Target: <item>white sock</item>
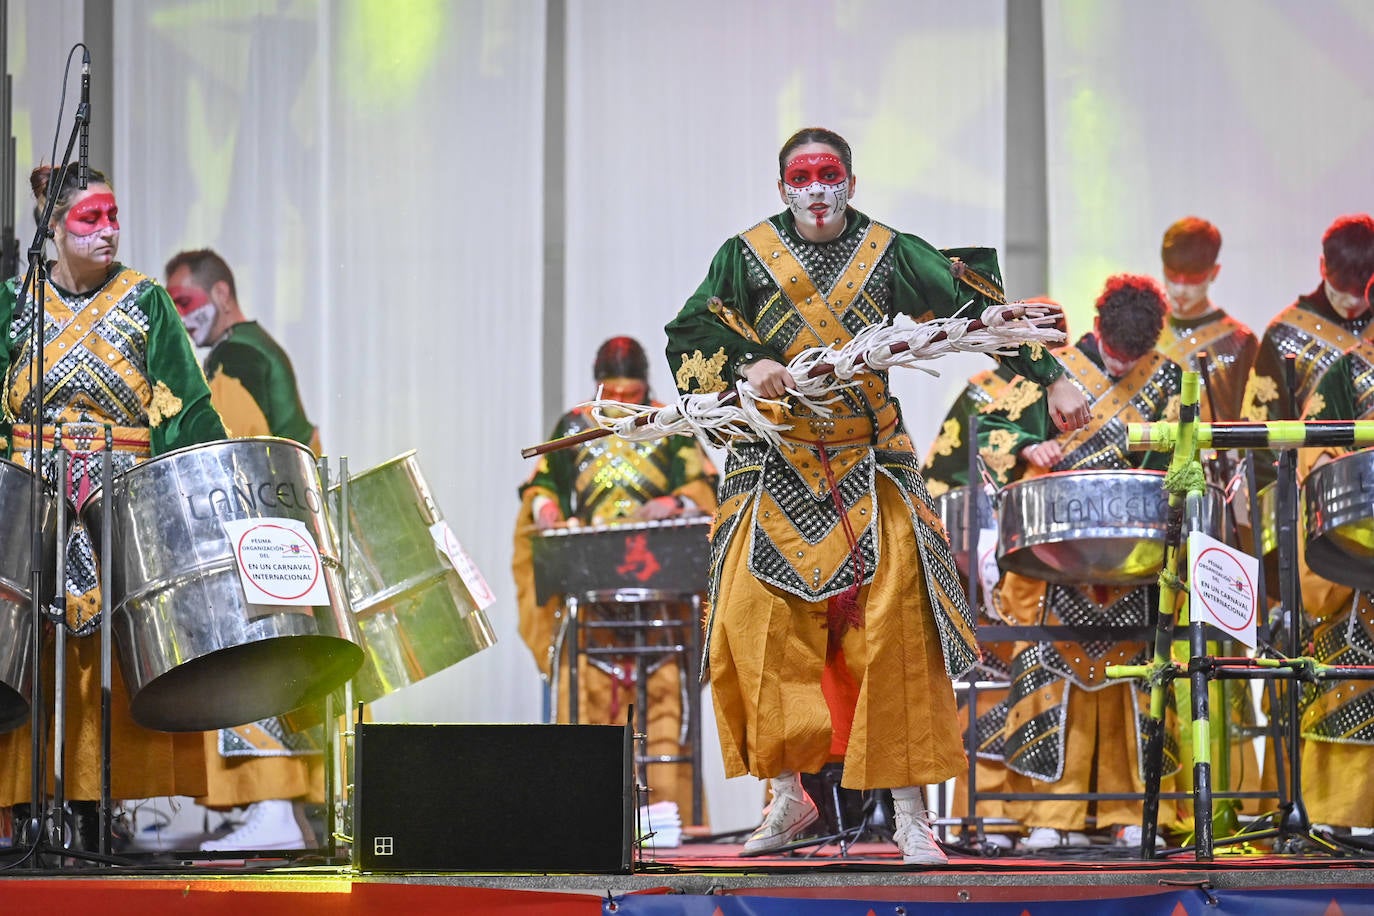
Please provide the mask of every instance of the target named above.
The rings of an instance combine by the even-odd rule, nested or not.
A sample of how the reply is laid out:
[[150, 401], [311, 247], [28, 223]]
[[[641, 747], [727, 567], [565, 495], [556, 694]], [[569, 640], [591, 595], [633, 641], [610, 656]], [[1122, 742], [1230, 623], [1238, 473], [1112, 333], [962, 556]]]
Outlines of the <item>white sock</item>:
[[904, 814], [916, 815], [924, 810], [924, 803], [922, 787], [916, 786], [906, 786], [891, 789], [895, 808], [902, 810]]
[[784, 795], [794, 800], [801, 800], [805, 793], [801, 786], [798, 772], [785, 771], [770, 780], [771, 787], [775, 796]]

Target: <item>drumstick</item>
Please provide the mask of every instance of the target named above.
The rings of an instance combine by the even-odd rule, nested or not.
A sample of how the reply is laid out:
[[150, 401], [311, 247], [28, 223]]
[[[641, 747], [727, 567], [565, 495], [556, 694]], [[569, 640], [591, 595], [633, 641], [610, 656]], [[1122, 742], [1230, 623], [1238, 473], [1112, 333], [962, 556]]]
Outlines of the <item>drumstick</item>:
[[[521, 449], [522, 458], [530, 458], [615, 434], [613, 430], [597, 428]], [[816, 362], [807, 373], [807, 378], [817, 378], [834, 372], [835, 365], [824, 362]], [[733, 387], [718, 393], [718, 403], [724, 406], [738, 401], [739, 394]], [[1025, 313], [1025, 308], [1012, 307], [1001, 310], [1001, 320], [1010, 321], [1021, 317]], [[969, 322], [964, 329], [964, 333], [982, 330], [988, 327], [980, 318]], [[655, 419], [657, 412], [641, 415], [635, 418], [633, 425], [637, 427], [646, 425]], [[922, 344], [926, 346], [946, 340], [950, 334], [942, 329]], [[911, 344], [902, 340], [891, 344], [891, 353], [902, 353], [911, 349]]]

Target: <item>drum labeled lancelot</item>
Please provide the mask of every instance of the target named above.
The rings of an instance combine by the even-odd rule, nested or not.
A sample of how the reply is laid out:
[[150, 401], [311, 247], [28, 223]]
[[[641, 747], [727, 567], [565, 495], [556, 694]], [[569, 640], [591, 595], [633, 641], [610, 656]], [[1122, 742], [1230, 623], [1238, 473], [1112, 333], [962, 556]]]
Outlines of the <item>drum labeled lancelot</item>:
[[[0, 734], [23, 724], [29, 718], [32, 690], [32, 536], [33, 476], [26, 468], [0, 458]], [[41, 598], [44, 605], [51, 604], [54, 593], [53, 558], [55, 554], [57, 512], [56, 498], [45, 486], [38, 523], [42, 531], [43, 554], [45, 574]]]
[[[1164, 472], [1144, 470], [1088, 470], [1058, 472], [1012, 483], [998, 493], [999, 532], [998, 555], [1001, 568], [1032, 578], [1059, 584], [1141, 585], [1153, 583], [1163, 564], [1169, 497], [1163, 485]], [[1202, 506], [1201, 530], [1220, 539], [1224, 522], [1224, 498], [1219, 488], [1209, 485]]]
[[[165, 731], [197, 731], [239, 725], [286, 712], [319, 699], [349, 680], [364, 658], [347, 605], [313, 454], [298, 442], [260, 437], [216, 442], [170, 452], [133, 467], [115, 478], [112, 494], [94, 493], [82, 509], [82, 518], [102, 554], [100, 515], [108, 508], [112, 515], [112, 624], [134, 719], [144, 726]], [[235, 541], [224, 524], [241, 520], [300, 522], [308, 536], [299, 549], [318, 551], [309, 561], [323, 580], [329, 601], [319, 605], [249, 603], [241, 581]]]

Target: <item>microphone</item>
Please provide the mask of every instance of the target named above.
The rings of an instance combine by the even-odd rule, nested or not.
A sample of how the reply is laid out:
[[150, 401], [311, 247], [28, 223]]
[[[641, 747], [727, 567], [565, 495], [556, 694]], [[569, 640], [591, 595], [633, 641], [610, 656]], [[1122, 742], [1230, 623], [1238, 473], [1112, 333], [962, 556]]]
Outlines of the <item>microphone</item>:
[[83, 47], [80, 114], [78, 181], [80, 189], [85, 190], [88, 186], [90, 169], [88, 148], [89, 142], [90, 94], [90, 58], [89, 51]]

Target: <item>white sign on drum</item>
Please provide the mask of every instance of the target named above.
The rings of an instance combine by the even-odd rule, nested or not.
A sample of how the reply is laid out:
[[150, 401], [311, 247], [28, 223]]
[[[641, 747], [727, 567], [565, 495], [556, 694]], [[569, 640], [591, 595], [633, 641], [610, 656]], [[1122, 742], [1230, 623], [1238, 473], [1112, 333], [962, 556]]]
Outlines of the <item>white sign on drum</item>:
[[231, 542], [246, 600], [251, 604], [317, 606], [330, 604], [319, 551], [312, 535], [302, 520], [286, 518], [258, 518], [250, 519], [223, 520], [222, 525]]
[[430, 532], [441, 553], [447, 557], [468, 589], [478, 608], [484, 610], [495, 602], [495, 597], [482, 574], [451, 529], [447, 522], [442, 520], [430, 526]]
[[1259, 573], [1259, 560], [1201, 532], [1191, 532], [1188, 539], [1190, 606], [1191, 618], [1209, 623], [1251, 648], [1255, 648], [1258, 600], [1256, 586]]

